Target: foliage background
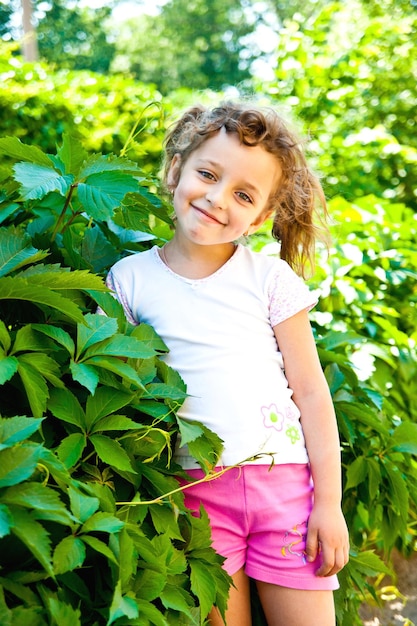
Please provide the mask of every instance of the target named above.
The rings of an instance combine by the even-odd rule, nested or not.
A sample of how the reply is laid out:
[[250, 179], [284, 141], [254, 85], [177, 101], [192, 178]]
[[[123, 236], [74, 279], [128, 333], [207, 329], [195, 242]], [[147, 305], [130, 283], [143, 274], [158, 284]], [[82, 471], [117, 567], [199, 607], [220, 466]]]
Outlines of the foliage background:
[[[68, 333], [76, 347], [80, 324], [90, 325], [100, 290], [92, 275], [103, 276], [116, 257], [170, 238], [168, 211], [157, 189], [163, 131], [179, 110], [197, 99], [209, 102], [218, 99], [218, 88], [277, 106], [309, 136], [310, 157], [322, 175], [332, 220], [333, 247], [329, 256], [319, 252], [317, 271], [310, 284], [320, 292], [320, 305], [312, 317], [320, 354], [333, 395], [342, 439], [345, 509], [353, 544], [351, 563], [341, 575], [341, 590], [336, 594], [339, 625], [362, 624], [357, 610], [362, 600], [377, 601], [382, 595], [381, 575], [388, 572], [393, 547], [406, 556], [416, 551], [416, 289], [416, 79], [416, 9], [411, 2], [365, 2], [265, 3], [263, 8], [250, 2], [220, 3], [221, 23], [214, 21], [206, 3], [171, 0], [159, 15], [126, 22], [115, 35], [105, 6], [100, 14], [59, 2], [39, 20], [39, 45], [43, 61], [31, 65], [22, 60], [8, 24], [10, 5], [1, 2], [2, 38], [0, 61], [0, 137], [15, 137], [56, 157], [51, 162], [25, 148], [3, 144], [0, 158], [1, 204], [1, 256], [4, 279], [35, 281], [58, 264], [60, 281], [70, 268], [78, 289], [67, 284], [61, 295], [75, 303], [80, 312], [72, 320], [46, 303], [17, 306], [11, 291], [1, 292], [3, 371], [0, 412], [3, 419], [25, 414], [38, 421], [20, 437], [6, 435], [4, 452], [17, 446], [30, 449], [36, 459], [15, 485], [48, 484], [39, 464], [46, 465], [63, 503], [39, 521], [44, 499], [28, 514], [50, 534], [55, 551], [63, 534], [55, 535], [57, 519], [94, 551], [67, 561], [68, 572], [83, 579], [86, 564], [97, 567], [96, 558], [104, 559], [112, 607], [96, 594], [88, 615], [122, 624], [138, 597], [151, 603], [149, 623], [181, 623], [181, 619], [199, 619], [212, 598], [201, 596], [195, 577], [192, 590], [185, 579], [190, 570], [188, 544], [178, 543], [193, 522], [181, 507], [180, 497], [163, 509], [175, 536], [166, 536], [152, 508], [136, 520], [150, 541], [164, 542], [165, 555], [175, 549], [187, 555], [179, 576], [185, 594], [180, 608], [165, 606], [142, 590], [140, 567], [121, 594], [109, 551], [119, 559], [115, 542], [132, 530], [116, 532], [117, 524], [126, 522], [125, 512], [116, 506], [116, 493], [107, 494], [93, 514], [105, 513], [117, 519], [97, 531], [74, 532], [74, 524], [88, 523], [69, 495], [73, 479], [83, 498], [97, 497], [97, 484], [106, 485], [108, 472], [121, 476], [117, 463], [87, 446], [72, 465], [58, 440], [62, 435], [84, 443], [85, 434], [54, 408], [60, 376], [86, 412], [97, 378], [90, 379], [62, 342], [35, 327], [47, 323]], [[9, 560], [3, 561], [4, 611], [13, 625], [27, 612], [55, 619], [70, 610], [70, 621], [81, 593], [61, 570], [57, 587], [51, 586], [46, 543], [41, 574], [31, 547], [25, 544], [28, 571], [18, 580]], [[58, 176], [80, 176], [67, 152], [100, 159], [99, 153], [122, 155], [122, 161], [111, 172], [101, 171], [113, 199], [104, 201], [102, 184], [94, 178], [80, 181], [99, 193], [104, 208], [84, 204], [75, 191], [65, 213], [61, 209], [73, 182], [68, 179], [55, 189]], [[171, 441], [178, 427], [170, 404], [170, 420], [156, 424], [141, 413], [140, 432], [151, 433], [152, 449], [146, 464], [139, 448], [130, 447], [129, 429], [114, 435], [137, 468], [147, 467], [165, 476]], [[160, 368], [157, 353], [140, 364], [132, 355], [129, 365], [147, 385], [165, 384], [178, 403], [182, 384]], [[98, 385], [132, 390], [137, 382], [131, 370], [114, 372], [115, 355], [103, 356]], [[33, 172], [10, 168], [16, 163], [46, 165], [60, 175], [33, 188]], [[272, 53], [249, 40], [251, 31], [272, 22], [276, 37]], [[156, 497], [145, 485], [123, 475], [117, 487], [132, 497], [138, 487], [142, 498]], [[211, 562], [213, 579], [223, 594], [227, 588], [204, 534], [204, 558]], [[267, 227], [251, 243], [257, 249], [271, 244]], [[138, 395], [120, 410], [129, 420], [138, 408]], [[122, 323], [119, 311], [110, 311], [118, 323], [116, 335], [132, 333]], [[25, 384], [23, 371], [43, 380], [36, 385]], [[186, 15], [188, 27], [179, 30], [173, 16]], [[6, 484], [0, 492], [5, 507], [12, 506]], [[66, 466], [59, 471], [51, 462], [50, 451]], [[165, 408], [174, 399], [161, 396], [154, 401]], [[57, 39], [56, 20], [69, 24]], [[105, 537], [106, 548], [96, 549], [90, 544]], [[193, 19], [205, 35], [196, 41]], [[160, 572], [166, 585], [172, 582], [166, 569]], [[151, 359], [154, 365], [144, 377], [143, 368]], [[14, 550], [22, 540], [23, 533], [9, 545]], [[175, 521], [175, 507], [181, 508], [181, 522]], [[22, 298], [27, 304], [34, 297], [31, 291]], [[86, 271], [84, 292], [79, 271]], [[51, 349], [55, 367], [45, 358]], [[25, 259], [10, 265], [10, 256]], [[227, 33], [234, 33], [232, 48]], [[213, 32], [203, 24], [213, 23]]]

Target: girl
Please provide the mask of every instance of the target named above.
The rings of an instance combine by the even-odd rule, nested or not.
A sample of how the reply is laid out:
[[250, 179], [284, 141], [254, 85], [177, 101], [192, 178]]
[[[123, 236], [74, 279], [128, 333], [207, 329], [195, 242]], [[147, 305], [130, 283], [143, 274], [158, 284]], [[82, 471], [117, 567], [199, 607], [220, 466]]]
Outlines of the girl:
[[[198, 513], [201, 502], [209, 514], [215, 550], [226, 558], [224, 566], [233, 579], [226, 617], [226, 626], [251, 626], [249, 577], [254, 578], [269, 626], [334, 626], [335, 620], [332, 590], [338, 587], [336, 574], [348, 561], [348, 533], [341, 509], [340, 446], [331, 396], [320, 365], [307, 313], [316, 300], [299, 276], [313, 260], [316, 228], [313, 220], [317, 198], [326, 210], [321, 186], [308, 167], [298, 138], [288, 129], [274, 110], [227, 102], [212, 109], [197, 106], [187, 111], [168, 133], [163, 179], [172, 196], [176, 219], [175, 235], [166, 245], [124, 258], [113, 267], [107, 281], [123, 305], [128, 319], [135, 324], [142, 322], [152, 325], [170, 349], [166, 361], [183, 376], [189, 396], [180, 411], [182, 417], [200, 421], [220, 436], [224, 443], [223, 455], [212, 464], [220, 468], [240, 464], [213, 481], [193, 486], [185, 491], [187, 506]], [[236, 242], [254, 232], [269, 218], [273, 216], [273, 235], [281, 242], [281, 260], [257, 253]], [[177, 448], [176, 459], [194, 479], [205, 475], [182, 445]], [[215, 608], [209, 617], [212, 626], [224, 624]]]

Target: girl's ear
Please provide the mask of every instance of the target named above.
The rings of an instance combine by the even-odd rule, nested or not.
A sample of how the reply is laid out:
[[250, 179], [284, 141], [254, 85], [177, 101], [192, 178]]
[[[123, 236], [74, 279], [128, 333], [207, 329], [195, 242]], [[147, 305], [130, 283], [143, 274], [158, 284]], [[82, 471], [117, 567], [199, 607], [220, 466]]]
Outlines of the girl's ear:
[[266, 220], [268, 220], [273, 215], [274, 211], [273, 209], [269, 209], [269, 210], [264, 211], [253, 221], [248, 230], [248, 234], [252, 234], [262, 226]]
[[168, 171], [167, 178], [167, 187], [172, 191], [174, 191], [179, 181], [181, 170], [181, 157], [179, 153], [176, 153], [173, 157]]

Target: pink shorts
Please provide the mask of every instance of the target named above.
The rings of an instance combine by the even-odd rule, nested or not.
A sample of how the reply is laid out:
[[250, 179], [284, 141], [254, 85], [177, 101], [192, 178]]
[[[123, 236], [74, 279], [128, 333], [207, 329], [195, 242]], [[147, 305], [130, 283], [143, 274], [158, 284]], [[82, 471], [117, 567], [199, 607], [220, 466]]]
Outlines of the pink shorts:
[[[243, 567], [247, 575], [253, 579], [295, 589], [312, 590], [333, 590], [339, 588], [337, 576], [319, 577], [314, 574], [320, 564], [320, 557], [310, 564], [305, 557], [305, 547], [307, 524], [312, 507], [313, 489], [308, 465], [289, 464], [273, 466], [270, 470], [267, 465], [247, 465], [229, 470], [217, 479], [184, 490], [186, 507], [197, 515], [202, 503], [210, 519], [214, 549], [225, 558], [224, 568], [231, 576]], [[186, 471], [195, 480], [204, 477], [204, 472], [199, 469]]]

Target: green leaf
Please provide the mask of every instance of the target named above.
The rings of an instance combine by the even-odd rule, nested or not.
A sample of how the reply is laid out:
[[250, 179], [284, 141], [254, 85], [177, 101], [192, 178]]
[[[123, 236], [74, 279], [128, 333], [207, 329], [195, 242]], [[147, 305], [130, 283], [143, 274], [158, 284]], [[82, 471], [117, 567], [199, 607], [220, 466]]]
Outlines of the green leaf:
[[49, 396], [49, 392], [44, 377], [30, 364], [19, 358], [19, 363], [18, 372], [23, 383], [32, 413], [34, 417], [41, 417], [46, 410], [47, 400]]
[[87, 159], [88, 155], [81, 142], [75, 137], [66, 132], [63, 135], [63, 140], [61, 145], [57, 151], [57, 155], [61, 160], [65, 167], [65, 172], [70, 173], [76, 176], [82, 165]]
[[121, 377], [125, 381], [138, 388], [144, 390], [145, 388], [140, 378], [134, 369], [129, 364], [125, 363], [116, 357], [94, 356], [96, 357], [86, 358], [84, 365], [90, 365], [96, 368], [100, 368], [111, 372]]
[[99, 511], [90, 517], [83, 525], [80, 531], [84, 533], [100, 531], [110, 533], [115, 533], [121, 530], [124, 526], [124, 522], [113, 516], [107, 513]]
[[186, 615], [192, 620], [193, 616], [191, 609], [194, 605], [193, 599], [187, 591], [176, 585], [166, 584], [160, 596], [160, 598], [165, 608], [178, 611]]
[[10, 514], [9, 508], [0, 502], [0, 538], [2, 538], [9, 534], [13, 524], [13, 520]]
[[114, 264], [119, 258], [119, 256], [114, 246], [109, 241], [98, 226], [96, 226], [86, 230], [84, 237], [82, 239], [80, 253], [85, 262], [87, 262], [94, 272], [100, 272], [105, 268], [107, 268]]
[[48, 408], [55, 417], [79, 427], [80, 429], [85, 430], [86, 428], [86, 423], [84, 411], [75, 395], [66, 388], [56, 388], [51, 390], [50, 397], [48, 404]]
[[140, 428], [140, 424], [129, 418], [123, 415], [112, 414], [102, 418], [95, 422], [94, 426], [91, 430], [91, 432], [112, 431], [137, 430]]
[[40, 429], [42, 422], [44, 418], [37, 419], [20, 416], [16, 416], [6, 419], [0, 417], [0, 442], [6, 446], [10, 446], [20, 442], [31, 436], [35, 432]]
[[137, 190], [138, 184], [134, 177], [124, 173], [114, 171], [106, 172], [89, 175], [85, 183], [78, 183], [78, 198], [85, 210], [90, 216], [99, 221], [105, 221], [111, 218], [114, 209], [120, 205], [126, 193]]
[[102, 541], [93, 536], [87, 535], [83, 535], [80, 537], [84, 543], [90, 547], [95, 551], [101, 554], [118, 566], [119, 563], [116, 557], [110, 548]]
[[137, 604], [134, 599], [126, 596], [122, 596], [121, 585], [121, 581], [119, 580], [116, 585], [114, 595], [111, 603], [108, 620], [105, 626], [109, 626], [112, 624], [119, 618], [125, 616], [129, 619], [135, 619], [139, 616], [139, 612]]
[[78, 461], [79, 461], [86, 446], [86, 437], [84, 433], [73, 433], [62, 440], [57, 449], [56, 452], [59, 458], [67, 469], [74, 467]]
[[141, 616], [142, 620], [147, 619], [146, 624], [152, 624], [152, 626], [170, 626], [169, 622], [165, 618], [155, 605], [142, 598], [138, 599], [139, 615]]
[[32, 329], [45, 335], [52, 339], [62, 346], [68, 351], [71, 356], [74, 356], [75, 348], [74, 342], [71, 337], [66, 331], [61, 328], [56, 326], [52, 326], [48, 324], [31, 324]]
[[412, 422], [402, 422], [395, 430], [391, 438], [387, 443], [388, 448], [399, 452], [417, 455], [417, 424]]
[[51, 166], [51, 162], [47, 155], [43, 153], [40, 149], [34, 146], [24, 144], [16, 137], [7, 137], [3, 138], [0, 138], [0, 153], [6, 156], [8, 156], [16, 160], [22, 160], [46, 166]]
[[48, 306], [59, 311], [66, 317], [77, 322], [83, 322], [83, 317], [80, 308], [70, 300], [44, 287], [32, 285], [25, 279], [18, 277], [4, 277], [0, 279], [0, 300], [20, 300], [35, 303], [33, 304]]
[[391, 483], [390, 498], [392, 509], [400, 518], [406, 529], [409, 507], [409, 495], [405, 478], [403, 476], [397, 467], [392, 463], [387, 463], [385, 467], [390, 485]]
[[99, 375], [97, 371], [93, 366], [87, 365], [83, 363], [77, 363], [71, 360], [70, 368], [73, 379], [85, 387], [89, 390], [91, 394], [94, 394], [97, 388], [99, 381]]
[[98, 498], [85, 495], [79, 490], [71, 486], [68, 490], [68, 494], [70, 499], [71, 509], [74, 516], [82, 523], [83, 523], [96, 512], [100, 505]]
[[169, 384], [161, 383], [150, 383], [146, 388], [149, 395], [153, 398], [157, 398], [174, 400], [181, 401], [187, 397], [187, 393], [175, 387], [173, 387]]
[[3, 348], [6, 353], [10, 348], [11, 344], [11, 338], [7, 328], [2, 320], [0, 320], [0, 344]]
[[59, 388], [63, 388], [64, 384], [61, 379], [61, 370], [59, 364], [53, 359], [46, 354], [32, 353], [28, 352], [18, 356], [19, 368], [24, 364], [35, 370], [50, 383]]
[[70, 535], [59, 542], [54, 551], [53, 558], [53, 565], [55, 574], [61, 574], [73, 570], [78, 567], [81, 567], [84, 562], [86, 554], [85, 546], [83, 542], [80, 538]]
[[153, 327], [145, 323], [141, 323], [134, 327], [130, 335], [136, 338], [150, 347], [154, 350], [160, 352], [168, 352], [168, 349], [166, 345], [156, 332]]
[[48, 574], [53, 577], [53, 572], [51, 560], [51, 544], [48, 533], [42, 525], [35, 519], [33, 515], [20, 508], [14, 508], [12, 515], [14, 523], [12, 531], [26, 546], [40, 563]]
[[166, 583], [166, 574], [155, 571], [156, 567], [152, 567], [152, 564], [147, 563], [147, 566], [138, 572], [135, 586], [138, 597], [150, 601], [154, 600], [159, 597]]
[[108, 387], [100, 387], [95, 395], [88, 398], [86, 404], [86, 418], [87, 427], [89, 428], [101, 418], [111, 414], [130, 404], [135, 397], [134, 394], [128, 393]]
[[[54, 291], [62, 291], [66, 293], [70, 290], [87, 290], [106, 291], [108, 290], [102, 278], [93, 274], [87, 270], [71, 270], [58, 266], [44, 266], [38, 265], [30, 270], [23, 271], [18, 275], [27, 278], [32, 284], [46, 287]], [[91, 313], [86, 316], [93, 316]], [[70, 298], [74, 297], [71, 293]]]
[[0, 487], [6, 487], [18, 484], [26, 480], [32, 475], [36, 468], [40, 454], [40, 446], [22, 444], [21, 446], [0, 450]]
[[72, 523], [72, 519], [65, 506], [60, 499], [55, 490], [42, 484], [35, 482], [24, 482], [26, 483], [16, 485], [5, 490], [2, 495], [2, 500], [5, 504], [20, 506], [24, 508], [29, 508], [46, 512], [58, 513], [65, 516], [68, 524]]
[[345, 490], [355, 487], [366, 479], [368, 471], [368, 467], [365, 459], [362, 455], [353, 461], [348, 467], [346, 476], [347, 480]]
[[24, 266], [38, 261], [48, 256], [47, 252], [37, 250], [31, 244], [31, 238], [17, 230], [12, 228], [0, 228], [0, 278]]
[[2, 385], [6, 382], [12, 378], [17, 371], [19, 362], [17, 358], [13, 356], [9, 356], [5, 357], [0, 354], [0, 385]]
[[132, 161], [124, 157], [118, 157], [112, 154], [108, 155], [94, 154], [88, 158], [79, 174], [80, 179], [89, 177], [93, 174], [115, 171], [121, 171], [126, 173], [127, 171], [132, 174], [141, 174], [142, 170]]
[[189, 563], [191, 570], [190, 579], [192, 592], [198, 597], [200, 604], [202, 621], [209, 614], [214, 604], [216, 597], [216, 583], [205, 563], [199, 560], [189, 557]]
[[77, 358], [89, 347], [95, 344], [113, 336], [118, 331], [117, 322], [115, 319], [95, 314], [87, 314], [83, 320], [85, 323], [77, 325]]
[[95, 435], [91, 435], [90, 440], [93, 445], [98, 456], [103, 462], [121, 471], [136, 473], [132, 466], [128, 455], [119, 443], [103, 435], [93, 434]]
[[81, 612], [79, 609], [75, 609], [70, 605], [62, 601], [55, 597], [48, 597], [47, 604], [52, 621], [51, 625], [60, 626], [81, 626]]
[[56, 191], [64, 197], [75, 178], [71, 175], [63, 176], [52, 167], [30, 163], [16, 163], [13, 167], [15, 174], [14, 179], [20, 183], [22, 196], [25, 200], [40, 199], [49, 193]]
[[[118, 335], [95, 344], [86, 350], [84, 358], [90, 358], [94, 356], [111, 356], [143, 359], [155, 356], [155, 352], [152, 348], [132, 337]], [[116, 319], [111, 321], [116, 323]]]

